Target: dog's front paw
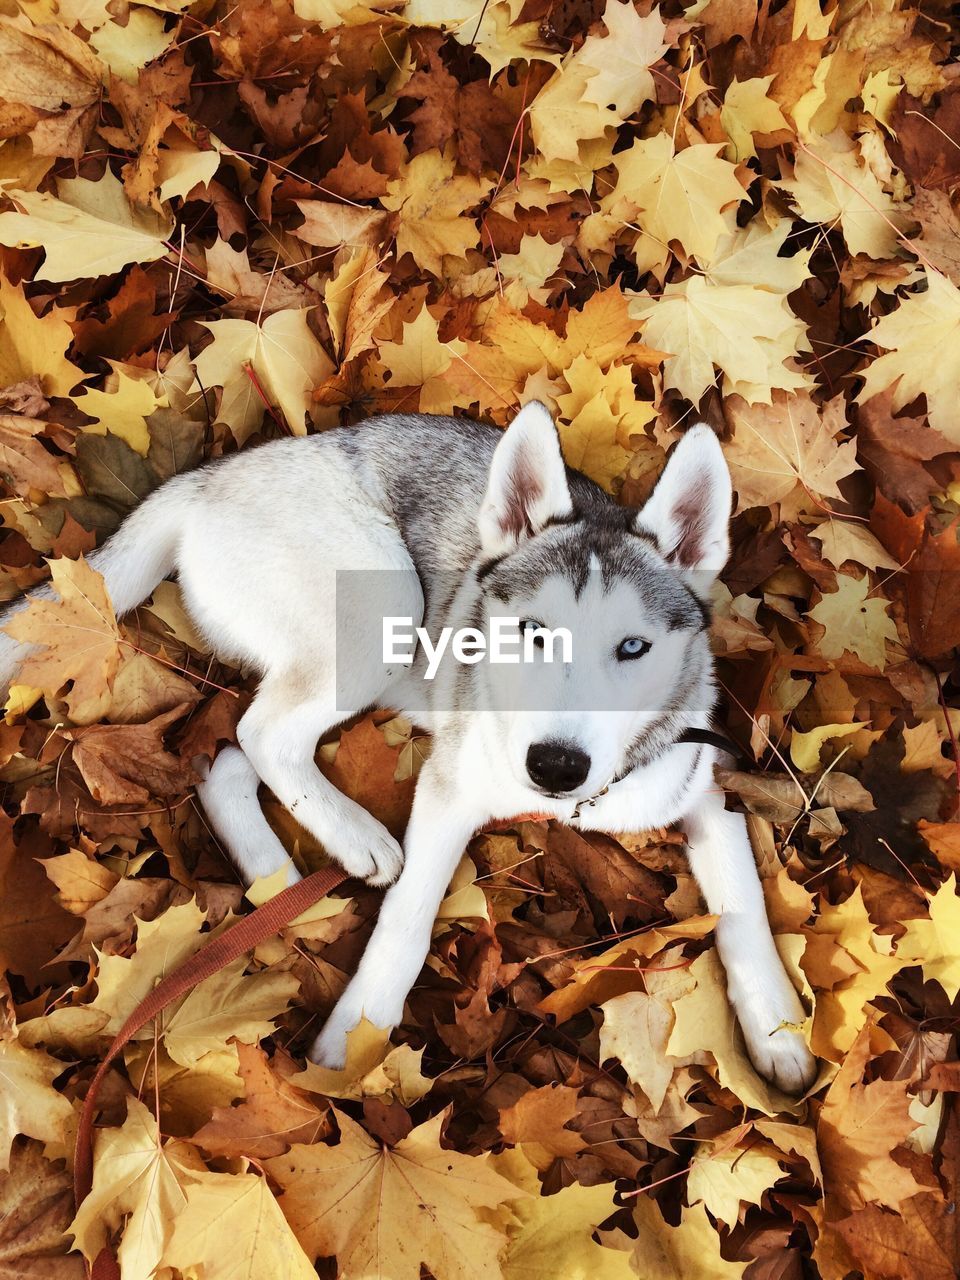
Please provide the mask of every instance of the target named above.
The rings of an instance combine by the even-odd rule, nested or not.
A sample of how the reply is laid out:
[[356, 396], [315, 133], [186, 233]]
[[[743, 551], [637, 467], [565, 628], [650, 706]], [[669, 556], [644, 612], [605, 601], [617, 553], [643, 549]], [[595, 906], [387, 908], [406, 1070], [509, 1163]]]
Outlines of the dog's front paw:
[[384, 887], [395, 881], [403, 865], [404, 856], [402, 847], [380, 822], [364, 811], [360, 811], [362, 817], [343, 827], [331, 852], [349, 874], [365, 881], [372, 886]]
[[798, 1097], [813, 1085], [817, 1075], [817, 1060], [811, 1052], [800, 1033], [788, 1028], [781, 1029], [758, 1039], [747, 1037], [747, 1049], [752, 1062], [758, 1073], [783, 1092]]
[[382, 983], [383, 989], [364, 995], [361, 986], [355, 982], [345, 990], [307, 1054], [311, 1061], [330, 1069], [343, 1070], [347, 1056], [347, 1035], [365, 1018], [376, 1027], [389, 1031], [401, 1021], [403, 1013], [402, 1000], [398, 1003]]
[[818, 1069], [817, 1060], [808, 1047], [800, 1030], [796, 1029], [806, 1016], [798, 995], [784, 974], [785, 988], [773, 998], [759, 999], [755, 996], [749, 1004], [739, 1002], [737, 1011], [749, 1056], [758, 1073], [783, 1092], [794, 1096], [802, 1094], [814, 1084]]

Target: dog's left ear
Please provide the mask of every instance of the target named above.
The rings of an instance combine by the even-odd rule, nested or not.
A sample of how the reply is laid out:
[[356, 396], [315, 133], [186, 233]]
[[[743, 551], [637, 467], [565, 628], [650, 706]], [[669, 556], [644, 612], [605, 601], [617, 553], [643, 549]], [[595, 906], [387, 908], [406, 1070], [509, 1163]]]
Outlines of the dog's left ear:
[[551, 520], [567, 518], [573, 510], [558, 434], [550, 413], [543, 404], [534, 401], [525, 405], [507, 428], [493, 455], [486, 492], [479, 512], [478, 521], [482, 551], [490, 558], [511, 553], [525, 538], [537, 535]]
[[694, 588], [706, 592], [727, 561], [729, 553], [729, 525], [732, 501], [731, 479], [719, 442], [709, 426], [700, 424], [687, 431], [675, 447], [651, 496], [637, 516], [637, 528], [654, 535], [665, 558], [677, 568]]

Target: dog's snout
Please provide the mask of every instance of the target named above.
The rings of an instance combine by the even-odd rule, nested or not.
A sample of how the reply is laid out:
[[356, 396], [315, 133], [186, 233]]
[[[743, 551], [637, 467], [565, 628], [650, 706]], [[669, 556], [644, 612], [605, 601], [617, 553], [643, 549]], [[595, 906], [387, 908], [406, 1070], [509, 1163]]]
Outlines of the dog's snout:
[[528, 750], [526, 761], [527, 771], [533, 782], [543, 790], [556, 794], [569, 792], [582, 785], [588, 775], [591, 761], [587, 754], [567, 743], [546, 741], [532, 744]]

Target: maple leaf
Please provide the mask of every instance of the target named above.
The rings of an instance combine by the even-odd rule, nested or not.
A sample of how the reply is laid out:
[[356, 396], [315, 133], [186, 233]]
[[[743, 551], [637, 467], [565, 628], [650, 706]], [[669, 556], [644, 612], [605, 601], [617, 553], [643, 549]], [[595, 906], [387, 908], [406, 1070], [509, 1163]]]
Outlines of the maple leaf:
[[583, 472], [609, 490], [614, 480], [622, 475], [633, 452], [628, 446], [634, 436], [642, 437], [643, 428], [656, 416], [653, 406], [637, 400], [630, 372], [625, 366], [615, 366], [605, 375], [594, 357], [579, 354], [563, 373], [570, 392], [556, 396], [558, 409], [566, 422], [560, 424], [559, 430], [564, 456], [569, 465]]
[[520, 1225], [511, 1229], [511, 1238], [501, 1257], [504, 1280], [552, 1280], [557, 1275], [558, 1259], [562, 1259], [563, 1274], [573, 1280], [628, 1280], [636, 1275], [629, 1253], [615, 1247], [605, 1247], [592, 1239], [592, 1234], [602, 1221], [617, 1211], [610, 1183], [587, 1187], [576, 1183], [563, 1188], [553, 1196], [533, 1195], [518, 1202], [512, 1209]]
[[768, 96], [768, 91], [775, 77], [770, 75], [741, 81], [734, 78], [726, 92], [720, 114], [721, 122], [731, 141], [734, 151], [733, 159], [740, 161], [756, 156], [754, 134], [777, 135], [784, 129], [789, 135], [789, 127], [778, 103]]
[[475, 1257], [483, 1255], [491, 1278], [502, 1274], [493, 1259], [505, 1242], [505, 1231], [492, 1215], [481, 1216], [480, 1210], [500, 1210], [523, 1194], [516, 1187], [487, 1166], [487, 1156], [468, 1156], [440, 1147], [440, 1132], [448, 1112], [442, 1112], [416, 1128], [390, 1149], [373, 1140], [361, 1126], [334, 1108], [341, 1135], [338, 1145], [293, 1146], [288, 1154], [265, 1162], [269, 1173], [281, 1186], [280, 1206], [310, 1258], [336, 1256], [342, 1272], [388, 1274], [395, 1280], [418, 1280], [422, 1263], [440, 1280], [469, 1280], [475, 1273]]
[[708, 263], [721, 236], [730, 231], [730, 221], [722, 213], [742, 200], [746, 194], [736, 175], [735, 166], [718, 156], [719, 146], [700, 142], [678, 152], [669, 133], [659, 133], [648, 139], [635, 141], [630, 149], [615, 157], [619, 180], [613, 192], [603, 200], [602, 209], [606, 214], [630, 220], [635, 219], [642, 231], [633, 248], [638, 260], [650, 265], [663, 260], [670, 242], [678, 241], [686, 253]]
[[46, 422], [0, 413], [0, 471], [9, 479], [13, 490], [27, 499], [32, 492], [44, 493], [51, 497], [67, 496], [61, 463], [45, 449], [37, 438], [47, 426]]
[[807, 221], [840, 226], [850, 253], [862, 253], [874, 259], [892, 258], [897, 248], [900, 230], [905, 222], [900, 206], [885, 193], [878, 179], [869, 167], [863, 164], [856, 145], [843, 135], [834, 135], [813, 147], [805, 147], [798, 155], [793, 180], [780, 183], [796, 200]]
[[724, 392], [739, 395], [749, 403], [771, 403], [774, 390], [800, 391], [810, 385], [807, 375], [786, 365], [805, 344], [803, 323], [792, 314], [781, 296], [746, 285], [712, 285], [702, 276], [692, 276], [682, 282], [668, 284], [658, 301], [637, 295], [630, 312], [642, 323], [645, 342], [672, 354], [664, 361], [664, 381], [695, 402], [715, 383], [714, 364], [725, 374]]
[[36, 272], [36, 278], [57, 283], [115, 273], [128, 263], [153, 261], [168, 252], [165, 243], [173, 229], [172, 223], [161, 215], [129, 205], [120, 182], [107, 170], [98, 182], [83, 178], [63, 179], [58, 184], [59, 198], [46, 193], [12, 190], [6, 193], [21, 208], [0, 213], [0, 243], [13, 247], [42, 246], [47, 256]]
[[391, 386], [419, 388], [419, 409], [424, 412], [441, 412], [450, 407], [449, 392], [441, 377], [456, 357], [463, 355], [467, 345], [460, 341], [440, 342], [438, 334], [438, 322], [424, 306], [412, 322], [404, 321], [402, 341], [377, 341], [380, 362], [392, 377]]
[[837, 1205], [851, 1211], [872, 1202], [897, 1209], [901, 1202], [923, 1189], [908, 1168], [893, 1159], [892, 1150], [907, 1137], [917, 1124], [909, 1112], [906, 1081], [875, 1080], [865, 1085], [860, 1082], [869, 1052], [869, 1024], [852, 1047], [826, 1095], [817, 1126], [817, 1141], [825, 1179]]
[[865, 573], [861, 578], [837, 574], [837, 591], [823, 594], [820, 601], [807, 615], [824, 628], [824, 634], [817, 642], [818, 650], [826, 657], [839, 658], [845, 650], [855, 654], [867, 665], [881, 671], [886, 665], [886, 642], [897, 643], [898, 635], [895, 623], [887, 614], [888, 602], [873, 595], [869, 575]]
[[68, 394], [84, 376], [83, 371], [66, 358], [65, 353], [74, 336], [70, 324], [77, 312], [72, 308], [53, 307], [43, 316], [36, 315], [22, 289], [12, 284], [0, 273], [0, 383], [9, 386], [38, 376], [45, 395], [55, 396]]
[[526, 1093], [512, 1107], [501, 1109], [499, 1127], [506, 1141], [522, 1147], [527, 1158], [539, 1169], [546, 1171], [557, 1156], [569, 1157], [586, 1148], [587, 1144], [579, 1133], [565, 1127], [577, 1115], [577, 1090], [554, 1084]]
[[713, 1216], [727, 1225], [736, 1225], [740, 1218], [741, 1204], [759, 1205], [763, 1194], [785, 1175], [776, 1156], [752, 1146], [744, 1150], [734, 1148], [717, 1151], [710, 1145], [705, 1145], [693, 1156], [687, 1181], [687, 1199], [692, 1204], [702, 1201]]
[[210, 1119], [194, 1136], [193, 1140], [212, 1155], [245, 1156], [261, 1159], [281, 1154], [293, 1142], [310, 1143], [323, 1135], [327, 1126], [325, 1115], [304, 1093], [294, 1087], [273, 1068], [265, 1053], [258, 1047], [240, 1042], [237, 1046], [239, 1070], [244, 1083], [243, 1101], [238, 1105], [217, 1108]]
[[241, 445], [259, 424], [265, 409], [264, 399], [280, 408], [292, 433], [297, 436], [306, 434], [305, 419], [311, 407], [311, 392], [333, 372], [332, 361], [310, 329], [307, 318], [310, 309], [277, 311], [263, 319], [261, 324], [241, 319], [228, 319], [203, 322], [214, 338], [195, 360], [196, 373], [204, 387], [219, 386], [223, 389], [219, 413]]
[[198, 780], [191, 766], [163, 748], [163, 735], [176, 720], [181, 719], [189, 704], [180, 704], [148, 724], [118, 725], [98, 725], [66, 732], [64, 736], [74, 743], [72, 756], [94, 799], [101, 804], [144, 805], [153, 797], [165, 799], [182, 793]]
[[[273, 1032], [273, 1019], [283, 1011], [299, 986], [294, 975], [266, 971], [245, 976], [247, 957], [243, 957], [198, 984], [159, 1015], [157, 1028], [167, 1053], [175, 1063], [188, 1068], [195, 1067], [204, 1055], [223, 1047], [229, 1036], [250, 1044]], [[113, 1034], [161, 976], [173, 970], [201, 946], [206, 937], [198, 932], [205, 917], [194, 901], [169, 909], [153, 921], [138, 921], [138, 942], [133, 956], [102, 955], [99, 962], [97, 998], [89, 1006], [110, 1016], [105, 1032]], [[153, 1021], [140, 1030], [135, 1038], [153, 1040], [155, 1031]]]
[[68, 1100], [51, 1088], [52, 1082], [64, 1070], [63, 1065], [40, 1050], [26, 1047], [13, 1037], [0, 1038], [0, 1170], [10, 1169], [11, 1148], [14, 1137], [20, 1133], [52, 1144], [63, 1141], [67, 1124], [73, 1113]]
[[166, 398], [157, 396], [150, 384], [141, 376], [134, 376], [118, 362], [110, 362], [113, 372], [103, 390], [86, 389], [83, 395], [73, 398], [79, 411], [95, 420], [84, 427], [85, 431], [101, 435], [109, 431], [119, 436], [144, 458], [148, 453], [151, 441], [147, 420], [157, 408], [166, 405]]
[[409, 161], [397, 179], [388, 184], [388, 194], [380, 200], [384, 208], [398, 213], [397, 254], [410, 253], [417, 265], [437, 276], [443, 276], [443, 258], [461, 259], [479, 242], [479, 233], [475, 219], [463, 216], [466, 210], [476, 207], [491, 188], [492, 183], [467, 175], [456, 175], [453, 157], [448, 153], [425, 152]]
[[955, 1000], [960, 988], [960, 956], [957, 951], [956, 940], [960, 923], [960, 899], [957, 892], [956, 873], [952, 873], [928, 901], [929, 919], [911, 920], [906, 923], [906, 932], [897, 944], [897, 958], [903, 962], [912, 961], [921, 964], [925, 978], [938, 981], [951, 1001]]
[[43, 865], [47, 875], [57, 887], [57, 902], [72, 914], [82, 916], [93, 906], [102, 900], [117, 883], [120, 877], [108, 868], [75, 848], [55, 858], [43, 860]]
[[347, 1050], [344, 1068], [340, 1071], [321, 1067], [309, 1061], [304, 1071], [292, 1078], [290, 1082], [300, 1089], [342, 1099], [378, 1098], [387, 1097], [409, 1105], [431, 1090], [433, 1082], [421, 1074], [423, 1050], [415, 1051], [408, 1045], [390, 1046], [389, 1033], [362, 1018], [359, 1024], [347, 1035]]
[[[758, 1075], [746, 1055], [733, 1014], [725, 997], [725, 977], [715, 949], [710, 949], [697, 958], [688, 968], [696, 986], [676, 1000], [673, 1006], [675, 1022], [667, 1044], [667, 1052], [672, 1058], [711, 1052], [716, 1063], [718, 1079], [748, 1105], [769, 1115], [796, 1110], [797, 1104]], [[781, 935], [777, 943], [789, 970], [799, 968], [797, 957], [803, 951], [803, 939], [798, 935]]]
[[205, 1280], [262, 1280], [270, 1275], [289, 1280], [315, 1280], [316, 1272], [296, 1240], [264, 1178], [251, 1173], [213, 1173], [202, 1171], [184, 1187], [185, 1202], [178, 1213], [162, 1261], [187, 1275], [199, 1267]]
[[898, 308], [881, 318], [869, 334], [870, 340], [887, 352], [871, 362], [864, 371], [864, 384], [858, 397], [861, 403], [889, 388], [892, 392], [892, 404], [895, 410], [901, 409], [921, 395], [926, 396], [930, 425], [954, 445], [960, 444], [960, 429], [955, 411], [955, 389], [960, 372], [957, 335], [960, 331], [960, 290], [939, 272], [928, 270], [926, 274], [927, 290], [905, 296]]
[[374, 345], [373, 333], [393, 305], [393, 298], [387, 289], [388, 276], [380, 270], [377, 255], [372, 248], [360, 248], [350, 252], [323, 289], [328, 321], [342, 363], [346, 363]]
[[843, 401], [838, 397], [828, 403], [821, 412], [807, 393], [788, 396], [776, 392], [770, 407], [746, 404], [739, 396], [729, 400], [733, 437], [723, 450], [731, 471], [740, 510], [779, 503], [781, 520], [795, 521], [801, 513], [822, 511], [825, 500], [844, 500], [838, 482], [858, 469], [855, 440], [839, 443], [836, 436], [846, 429]]
[[556, 73], [540, 91], [530, 107], [531, 126], [538, 151], [547, 159], [580, 160], [581, 142], [602, 137], [607, 129], [615, 127], [647, 101], [656, 97], [650, 68], [666, 51], [664, 23], [656, 10], [641, 18], [631, 4], [608, 0], [603, 17], [607, 35], [589, 35], [579, 49], [567, 56]]
[[809, 946], [804, 958], [804, 970], [819, 989], [811, 1043], [817, 1055], [839, 1061], [855, 1042], [864, 1023], [863, 1010], [868, 1003], [886, 990], [887, 984], [905, 963], [893, 952], [892, 940], [885, 935], [878, 935], [864, 903], [861, 887], [857, 888], [840, 904], [824, 904], [814, 926], [814, 937], [829, 942], [829, 949], [818, 957], [816, 949]]
[[702, 1204], [682, 1210], [679, 1226], [673, 1228], [664, 1222], [655, 1203], [650, 1197], [640, 1196], [636, 1201], [634, 1216], [639, 1233], [633, 1255], [633, 1263], [644, 1280], [687, 1280], [694, 1275], [699, 1280], [736, 1280], [743, 1275], [746, 1263], [726, 1261], [720, 1253], [719, 1238]]
[[36, 1143], [16, 1145], [12, 1154], [9, 1173], [0, 1174], [0, 1275], [11, 1280], [83, 1280], [85, 1270], [82, 1259], [75, 1255], [64, 1257], [68, 1244], [64, 1232], [72, 1214], [73, 1192], [71, 1177], [61, 1166], [44, 1159]]
[[73, 721], [80, 724], [89, 723], [99, 718], [109, 706], [111, 682], [118, 668], [122, 642], [112, 606], [102, 578], [81, 557], [78, 561], [54, 560], [50, 562], [52, 585], [59, 598], [55, 600], [33, 600], [27, 609], [15, 615], [5, 629], [14, 638], [27, 644], [42, 646], [41, 651], [28, 653], [17, 678], [24, 684], [55, 693], [71, 680], [74, 684], [66, 699]]
[[600, 1030], [601, 1061], [611, 1057], [618, 1059], [630, 1080], [641, 1088], [649, 1100], [654, 1116], [659, 1113], [677, 1068], [697, 1059], [698, 1054], [687, 1058], [668, 1055], [667, 1047], [675, 1022], [673, 1007], [676, 1001], [693, 990], [697, 984], [686, 968], [674, 968], [681, 962], [681, 948], [670, 948], [645, 976], [647, 990], [627, 992], [603, 1003], [603, 1024]]
[[188, 1147], [163, 1148], [156, 1119], [138, 1098], [127, 1096], [127, 1116], [121, 1128], [101, 1130], [95, 1140], [92, 1186], [69, 1228], [75, 1239], [75, 1247], [92, 1261], [107, 1242], [108, 1236], [124, 1225], [118, 1256], [123, 1278], [151, 1276], [163, 1258], [175, 1221], [186, 1205], [185, 1186], [194, 1178], [199, 1164]]

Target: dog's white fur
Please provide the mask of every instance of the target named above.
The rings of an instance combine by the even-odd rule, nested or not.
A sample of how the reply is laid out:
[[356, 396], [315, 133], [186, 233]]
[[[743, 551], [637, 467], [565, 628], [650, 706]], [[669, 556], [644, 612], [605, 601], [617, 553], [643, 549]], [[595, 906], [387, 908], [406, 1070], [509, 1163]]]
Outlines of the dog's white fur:
[[[712, 778], [716, 749], [671, 740], [620, 778], [619, 766], [648, 726], [663, 725], [667, 699], [682, 680], [690, 682], [694, 725], [707, 728], [713, 700], [707, 633], [668, 625], [629, 583], [603, 587], [598, 573], [576, 594], [562, 575], [547, 578], [521, 605], [548, 626], [573, 624], [580, 676], [595, 696], [594, 711], [573, 699], [562, 667], [527, 668], [542, 710], [518, 710], [510, 668], [485, 689], [480, 667], [474, 705], [464, 707], [457, 669], [447, 661], [425, 708], [421, 666], [384, 670], [379, 629], [355, 622], [348, 663], [336, 663], [337, 626], [357, 603], [338, 595], [338, 572], [378, 571], [377, 614], [426, 619], [423, 581], [430, 576], [411, 525], [401, 528], [390, 489], [391, 469], [406, 464], [383, 420], [351, 432], [276, 443], [168, 482], [145, 502], [91, 560], [105, 580], [118, 615], [138, 605], [166, 574], [177, 571], [189, 615], [219, 654], [263, 673], [257, 694], [239, 726], [238, 745], [221, 751], [198, 790], [207, 815], [246, 880], [293, 865], [262, 813], [256, 792], [261, 780], [348, 872], [389, 889], [360, 965], [312, 1048], [311, 1057], [333, 1067], [344, 1062], [346, 1036], [363, 1015], [383, 1028], [396, 1025], [426, 956], [438, 906], [470, 835], [489, 821], [535, 810], [591, 830], [622, 833], [684, 821], [690, 862], [710, 912], [718, 914], [717, 944], [750, 1057], [763, 1075], [791, 1093], [812, 1084], [816, 1064], [796, 1028], [805, 1015], [771, 935], [743, 816], [726, 810]], [[575, 513], [553, 423], [541, 405], [522, 410], [483, 464], [487, 492], [437, 510], [430, 526], [434, 557], [444, 554], [462, 580], [441, 621], [466, 621], [477, 596], [476, 565], [519, 552]], [[434, 749], [421, 773], [403, 849], [381, 824], [324, 778], [313, 760], [318, 739], [349, 716], [375, 704], [405, 709], [434, 734]], [[708, 427], [687, 431], [636, 524], [637, 542], [651, 534], [661, 563], [700, 592], [727, 560], [731, 485], [719, 445]], [[574, 741], [591, 762], [583, 784], [558, 798], [534, 787], [524, 764], [530, 744], [556, 738]], [[621, 636], [643, 633], [654, 645], [640, 663], [617, 663], [612, 656]], [[27, 650], [0, 636], [0, 672], [9, 682]], [[462, 466], [474, 465], [480, 434], [462, 443]], [[418, 418], [411, 439], [433, 439], [427, 420]]]

